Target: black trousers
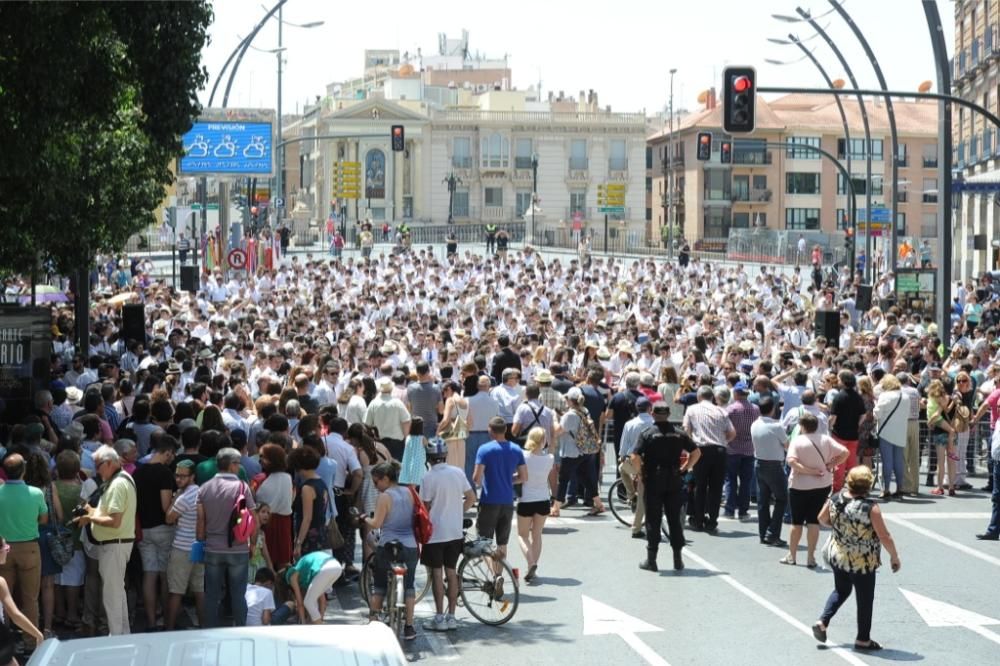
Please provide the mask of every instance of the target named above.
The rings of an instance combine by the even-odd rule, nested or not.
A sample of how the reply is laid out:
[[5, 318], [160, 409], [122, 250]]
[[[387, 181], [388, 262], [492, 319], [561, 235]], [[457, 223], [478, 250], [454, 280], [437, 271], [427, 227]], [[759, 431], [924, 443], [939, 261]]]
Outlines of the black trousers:
[[717, 524], [723, 488], [727, 467], [727, 450], [721, 446], [700, 446], [701, 457], [694, 469], [696, 480], [696, 488], [693, 513], [691, 517], [692, 526], [714, 528]]
[[494, 236], [487, 235], [486, 240], [486, 251], [488, 255], [495, 253], [496, 249], [496, 242]]
[[678, 470], [664, 470], [649, 473], [644, 480], [645, 522], [647, 549], [651, 555], [655, 554], [661, 541], [661, 526], [664, 512], [667, 518], [670, 544], [673, 551], [678, 552], [683, 548], [685, 541], [681, 518], [682, 496], [682, 477]]

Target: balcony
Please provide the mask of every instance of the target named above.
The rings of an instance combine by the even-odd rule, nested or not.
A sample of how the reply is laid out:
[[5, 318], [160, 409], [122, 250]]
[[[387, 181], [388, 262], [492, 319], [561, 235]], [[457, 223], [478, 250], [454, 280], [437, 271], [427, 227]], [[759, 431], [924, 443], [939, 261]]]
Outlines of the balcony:
[[517, 170], [526, 170], [530, 171], [532, 167], [531, 162], [531, 156], [515, 156], [514, 161], [514, 168]]
[[485, 220], [499, 222], [508, 221], [512, 221], [514, 217], [514, 208], [507, 206], [484, 206], [482, 209], [482, 219]]
[[998, 27], [994, 26], [988, 26], [983, 35], [984, 45], [982, 57], [985, 60], [1000, 56], [1000, 43], [999, 45], [995, 33]]
[[931, 157], [924, 156], [922, 160], [922, 164], [923, 168], [938, 168], [938, 160], [937, 156]]
[[970, 68], [974, 69], [978, 67], [980, 60], [980, 45], [978, 39], [974, 39], [971, 46], [971, 51]]
[[512, 177], [513, 181], [530, 185], [533, 183], [533, 172], [531, 168], [520, 168], [515, 165], [515, 168]]
[[755, 203], [770, 202], [772, 197], [772, 189], [751, 189], [747, 190], [734, 191], [732, 199], [733, 202], [744, 202]]
[[751, 151], [734, 151], [732, 156], [734, 165], [768, 165], [772, 164], [772, 151]]
[[994, 129], [987, 129], [983, 131], [982, 144], [982, 152], [981, 159], [984, 161], [990, 159], [993, 155], [993, 143]]
[[719, 189], [710, 189], [706, 188], [703, 192], [703, 196], [705, 204], [713, 204], [722, 205], [731, 204], [733, 197], [731, 190], [725, 188]]

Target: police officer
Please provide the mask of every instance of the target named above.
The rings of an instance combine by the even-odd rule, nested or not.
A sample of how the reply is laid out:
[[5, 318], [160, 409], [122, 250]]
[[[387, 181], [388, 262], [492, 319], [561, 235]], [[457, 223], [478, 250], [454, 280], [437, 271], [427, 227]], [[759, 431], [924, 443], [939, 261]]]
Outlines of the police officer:
[[486, 237], [486, 250], [488, 257], [496, 252], [496, 239], [498, 228], [496, 224], [492, 223], [485, 225]]
[[[668, 422], [670, 415], [670, 405], [662, 400], [653, 405], [654, 424], [641, 433], [631, 453], [631, 459], [635, 468], [639, 470], [643, 481], [646, 518], [647, 558], [639, 564], [639, 568], [649, 571], [658, 571], [656, 560], [660, 541], [660, 527], [664, 510], [666, 512], [675, 570], [682, 570], [684, 566], [681, 551], [685, 543], [681, 520], [682, 478], [699, 460], [700, 452], [692, 440]], [[681, 454], [686, 451], [688, 455], [686, 462], [681, 465]]]

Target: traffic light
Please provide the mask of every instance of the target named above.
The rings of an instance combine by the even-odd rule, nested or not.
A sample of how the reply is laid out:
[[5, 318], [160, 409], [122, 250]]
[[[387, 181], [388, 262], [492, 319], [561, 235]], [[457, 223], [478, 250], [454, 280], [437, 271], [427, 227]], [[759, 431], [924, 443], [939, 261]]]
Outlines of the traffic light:
[[853, 251], [854, 245], [854, 232], [852, 228], [848, 227], [845, 231], [844, 244], [845, 251], [849, 254]]
[[730, 164], [732, 163], [732, 142], [728, 141], [720, 142], [720, 159], [721, 163]]
[[392, 150], [398, 152], [404, 151], [404, 125], [393, 125], [391, 128]]
[[699, 132], [697, 136], [697, 161], [709, 161], [711, 154], [712, 135], [711, 132]]
[[726, 131], [732, 133], [749, 133], [755, 130], [755, 112], [756, 74], [753, 67], [728, 67], [724, 69], [723, 90], [723, 126]]

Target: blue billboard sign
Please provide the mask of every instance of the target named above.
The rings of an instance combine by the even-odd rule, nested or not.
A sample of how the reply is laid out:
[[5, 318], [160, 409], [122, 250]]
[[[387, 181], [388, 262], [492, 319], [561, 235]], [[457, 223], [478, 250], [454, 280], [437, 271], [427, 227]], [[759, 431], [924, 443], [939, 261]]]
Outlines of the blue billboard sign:
[[195, 123], [183, 137], [184, 156], [179, 160], [179, 172], [186, 174], [228, 174], [273, 175], [272, 144], [272, 127], [270, 123], [239, 122], [214, 122], [206, 121]]

